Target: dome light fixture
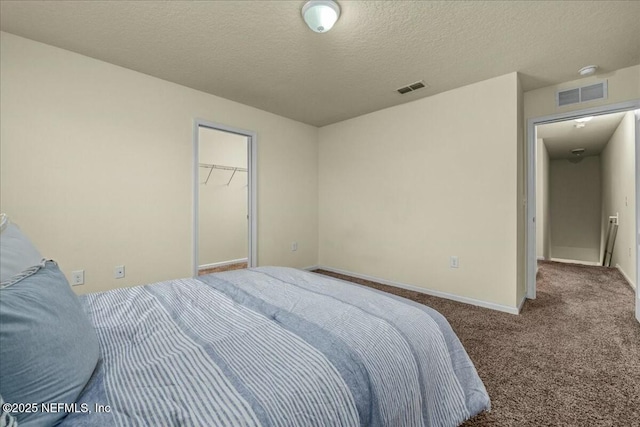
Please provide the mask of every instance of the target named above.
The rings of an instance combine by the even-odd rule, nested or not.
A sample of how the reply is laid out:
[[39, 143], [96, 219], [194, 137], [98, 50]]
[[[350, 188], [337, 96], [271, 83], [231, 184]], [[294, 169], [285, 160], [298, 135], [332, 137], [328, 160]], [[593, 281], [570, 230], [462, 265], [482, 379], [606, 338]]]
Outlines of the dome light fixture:
[[585, 152], [585, 148], [575, 148], [570, 151], [571, 153], [574, 157], [567, 159], [570, 163], [572, 163], [576, 164], [582, 161], [584, 157], [583, 156]]
[[340, 15], [340, 7], [334, 0], [311, 0], [304, 4], [301, 12], [304, 20], [312, 31], [319, 33], [323, 33], [330, 30], [338, 19]]

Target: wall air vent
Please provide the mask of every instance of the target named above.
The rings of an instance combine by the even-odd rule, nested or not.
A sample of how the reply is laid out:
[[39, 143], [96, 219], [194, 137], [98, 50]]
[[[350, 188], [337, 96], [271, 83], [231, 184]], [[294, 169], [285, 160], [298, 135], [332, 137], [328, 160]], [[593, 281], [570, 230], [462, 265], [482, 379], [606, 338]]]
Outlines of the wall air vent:
[[606, 99], [607, 97], [607, 80], [606, 80], [593, 84], [581, 87], [559, 91], [557, 93], [556, 99], [558, 107], [587, 102], [595, 100]]
[[419, 89], [427, 87], [427, 86], [423, 81], [419, 81], [414, 83], [413, 83], [404, 87], [397, 89], [397, 92], [401, 94], [405, 94]]
[[580, 93], [581, 91], [581, 102], [584, 102], [601, 99], [606, 99], [606, 87], [604, 82], [603, 82], [592, 85], [586, 86], [581, 88]]

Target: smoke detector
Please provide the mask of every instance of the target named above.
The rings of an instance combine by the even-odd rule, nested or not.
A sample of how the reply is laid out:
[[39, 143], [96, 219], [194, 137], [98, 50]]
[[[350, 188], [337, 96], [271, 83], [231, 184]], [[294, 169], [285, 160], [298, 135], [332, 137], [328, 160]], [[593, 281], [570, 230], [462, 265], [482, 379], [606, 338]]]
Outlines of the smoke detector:
[[589, 76], [595, 74], [596, 71], [598, 67], [597, 65], [589, 65], [582, 68], [578, 71], [581, 76]]

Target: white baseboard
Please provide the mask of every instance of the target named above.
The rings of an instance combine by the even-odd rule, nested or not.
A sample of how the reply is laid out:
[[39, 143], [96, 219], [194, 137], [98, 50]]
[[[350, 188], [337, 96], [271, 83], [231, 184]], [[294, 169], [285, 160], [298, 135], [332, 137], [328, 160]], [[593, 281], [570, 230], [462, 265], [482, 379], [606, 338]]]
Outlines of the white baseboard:
[[439, 291], [432, 290], [407, 284], [388, 280], [376, 277], [320, 265], [315, 268], [326, 270], [336, 273], [354, 277], [379, 283], [395, 287], [418, 292], [429, 295], [451, 300], [503, 312], [518, 315], [524, 302], [524, 298], [518, 307], [512, 307], [485, 301], [477, 300], [472, 298], [464, 297]]
[[518, 313], [516, 314], [520, 314], [521, 311], [523, 306], [527, 299], [527, 295], [525, 294], [522, 298], [519, 304], [518, 305], [518, 309], [517, 307]]
[[545, 259], [545, 257], [543, 256], [537, 256], [537, 260], [542, 261], [546, 260]]
[[600, 262], [595, 262], [576, 260], [567, 259], [555, 258], [550, 258], [551, 262], [552, 261], [563, 263], [577, 264], [581, 265], [596, 266], [601, 266]]
[[302, 268], [302, 270], [310, 271], [315, 270], [319, 268], [321, 268], [317, 265], [313, 265], [315, 266], [310, 266]]
[[630, 286], [631, 288], [635, 290], [636, 289], [636, 285], [635, 284], [631, 279], [624, 271], [619, 264], [616, 264], [615, 266], [623, 276]]
[[244, 262], [248, 262], [248, 258], [241, 258], [243, 259], [239, 259], [226, 261], [214, 263], [206, 264], [198, 266], [198, 270], [202, 270], [212, 268], [220, 267]]

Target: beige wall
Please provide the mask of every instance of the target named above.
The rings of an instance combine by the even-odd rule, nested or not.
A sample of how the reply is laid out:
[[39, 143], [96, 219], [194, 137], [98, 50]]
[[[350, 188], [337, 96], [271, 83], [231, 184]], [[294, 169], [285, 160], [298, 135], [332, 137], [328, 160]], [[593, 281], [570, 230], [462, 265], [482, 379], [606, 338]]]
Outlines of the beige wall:
[[[0, 65], [0, 170], [0, 209], [21, 226], [45, 256], [58, 260], [67, 276], [72, 270], [85, 269], [86, 285], [75, 288], [80, 293], [192, 275], [192, 207], [193, 119], [198, 118], [257, 132], [258, 152], [258, 261], [261, 265], [272, 264], [301, 267], [317, 264], [318, 161], [317, 128], [90, 58], [1, 32]], [[113, 280], [113, 266], [126, 264], [126, 279]], [[299, 241], [298, 252], [291, 252], [290, 242]]]
[[550, 227], [549, 204], [549, 164], [550, 160], [546, 146], [541, 138], [537, 138], [536, 177], [536, 237], [537, 257], [548, 260], [550, 257]]
[[633, 111], [626, 113], [623, 119], [601, 154], [602, 172], [602, 231], [604, 240], [608, 224], [608, 217], [619, 214], [619, 226], [612, 259], [611, 266], [618, 266], [635, 285], [637, 279], [635, 262], [636, 258], [635, 229], [636, 211], [635, 196], [635, 120]]
[[600, 157], [595, 156], [584, 157], [579, 163], [572, 163], [565, 159], [554, 159], [550, 160], [549, 173], [550, 203], [549, 202], [551, 243], [550, 254], [552, 258], [598, 263], [600, 246], [601, 204]]
[[[248, 176], [247, 172], [216, 169], [200, 168], [199, 203], [199, 266], [247, 258], [248, 254]], [[199, 128], [199, 162], [204, 163], [248, 169], [248, 142], [247, 137], [204, 127]]]
[[[513, 73], [321, 128], [319, 133], [320, 187], [320, 264], [424, 288], [510, 307], [517, 306], [518, 206], [518, 77]], [[459, 256], [459, 269], [450, 269], [448, 258], [453, 255]]]

